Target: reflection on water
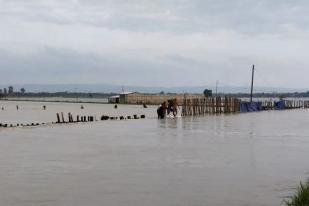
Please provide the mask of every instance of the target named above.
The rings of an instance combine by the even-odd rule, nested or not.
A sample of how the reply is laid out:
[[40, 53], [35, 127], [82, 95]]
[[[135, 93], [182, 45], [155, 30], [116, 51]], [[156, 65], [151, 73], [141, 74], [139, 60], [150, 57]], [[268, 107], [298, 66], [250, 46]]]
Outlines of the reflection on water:
[[[247, 205], [280, 205], [283, 196], [290, 194], [292, 187], [308, 176], [309, 169], [307, 158], [309, 154], [309, 126], [309, 112], [305, 110], [283, 111], [274, 111], [245, 114], [204, 116], [159, 120], [155, 118], [155, 107], [145, 110], [138, 106], [124, 106], [121, 112], [132, 113], [145, 113], [151, 118], [143, 120], [111, 121], [97, 122], [90, 124], [61, 125], [33, 128], [20, 128], [0, 130], [0, 202], [4, 205], [32, 205], [64, 205], [68, 206], [101, 205], [127, 206], [145, 205], [149, 206], [226, 205], [238, 206]], [[49, 118], [58, 110], [68, 110], [80, 106], [56, 104], [48, 106], [47, 116], [33, 114], [37, 118]], [[98, 114], [112, 112], [120, 112], [112, 109], [112, 105], [86, 105], [87, 112]], [[32, 114], [26, 108], [37, 108], [30, 105], [19, 105], [23, 114]], [[5, 117], [13, 120], [19, 113], [4, 114], [0, 112], [0, 119]]]

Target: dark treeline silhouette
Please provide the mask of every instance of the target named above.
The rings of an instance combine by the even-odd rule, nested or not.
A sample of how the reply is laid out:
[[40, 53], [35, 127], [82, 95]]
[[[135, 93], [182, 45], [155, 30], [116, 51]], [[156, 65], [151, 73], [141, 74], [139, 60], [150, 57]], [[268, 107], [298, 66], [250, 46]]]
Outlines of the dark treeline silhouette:
[[[90, 93], [78, 92], [66, 92], [68, 91], [60, 92], [27, 92], [25, 88], [21, 88], [20, 90], [16, 92], [13, 87], [14, 86], [10, 86], [7, 88], [0, 89], [0, 98], [19, 97], [26, 97], [30, 98], [33, 97], [37, 98], [44, 97], [53, 97], [76, 98], [107, 98], [111, 96], [118, 95], [115, 93], [94, 93], [88, 92]], [[291, 98], [295, 97], [296, 98], [309, 97], [309, 91], [306, 92], [296, 92], [290, 93], [292, 92], [286, 93], [277, 92], [269, 93], [255, 93], [254, 92], [253, 97], [258, 98], [286, 98], [291, 97]], [[218, 96], [229, 96], [243, 98], [248, 98], [250, 97], [250, 93], [218, 93]], [[206, 96], [212, 96], [212, 91], [207, 89], [202, 93]], [[161, 94], [165, 94], [163, 91], [159, 93]], [[175, 94], [173, 93], [166, 93], [169, 94]]]
[[25, 97], [29, 98], [34, 97], [34, 98], [47, 97], [55, 97], [74, 98], [108, 98], [108, 97], [116, 95], [115, 93], [88, 93], [70, 92], [41, 92], [37, 93], [27, 92], [15, 92], [11, 93], [0, 93], [0, 98], [20, 97]]
[[[20, 92], [12, 92], [14, 93], [10, 93], [4, 94], [5, 93], [0, 93], [0, 98], [19, 97], [29, 97], [29, 98], [33, 97], [37, 98], [44, 97], [56, 97], [75, 98], [107, 98], [111, 96], [118, 95], [115, 93], [86, 93], [64, 92], [41, 92], [37, 93], [27, 92], [24, 93]], [[259, 98], [286, 98], [290, 97], [301, 98], [308, 97], [309, 99], [309, 92], [297, 92], [293, 93], [255, 93], [252, 97]], [[218, 96], [226, 96], [244, 98], [250, 98], [250, 93], [218, 93]]]

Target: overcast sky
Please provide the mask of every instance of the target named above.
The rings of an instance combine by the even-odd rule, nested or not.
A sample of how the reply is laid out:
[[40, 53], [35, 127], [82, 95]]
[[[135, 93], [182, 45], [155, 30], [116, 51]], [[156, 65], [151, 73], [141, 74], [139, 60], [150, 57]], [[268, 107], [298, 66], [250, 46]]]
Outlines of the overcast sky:
[[1, 84], [52, 83], [102, 83], [126, 85], [155, 86], [181, 86], [214, 85], [217, 79], [221, 84], [242, 86], [250, 84], [250, 70], [254, 62], [256, 66], [256, 85], [261, 86], [307, 88], [309, 83], [309, 0], [303, 0], [113, 0], [0, 0], [0, 68]]

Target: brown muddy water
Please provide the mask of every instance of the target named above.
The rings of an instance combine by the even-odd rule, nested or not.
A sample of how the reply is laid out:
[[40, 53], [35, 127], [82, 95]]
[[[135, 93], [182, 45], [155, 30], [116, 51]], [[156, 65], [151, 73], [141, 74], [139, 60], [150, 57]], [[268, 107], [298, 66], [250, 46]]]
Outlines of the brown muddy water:
[[[112, 105], [97, 105], [85, 104], [85, 109], [81, 112], [79, 104], [46, 103], [47, 111], [42, 110], [43, 103], [19, 102], [0, 102], [0, 109], [3, 105], [6, 109], [0, 112], [0, 122], [17, 123], [55, 121], [55, 112], [71, 112], [76, 115], [82, 113], [92, 115], [112, 114], [119, 115], [145, 114], [149, 118], [142, 120], [108, 121], [67, 125], [42, 126], [38, 127], [0, 129], [0, 205], [11, 206], [99, 206], [103, 205], [114, 206], [197, 206], [220, 205], [234, 206], [257, 205], [273, 206], [281, 204], [283, 197], [294, 192], [293, 187], [309, 176], [309, 110], [275, 111], [245, 114], [210, 116], [157, 120], [154, 106], [144, 110], [141, 106], [120, 106], [118, 110], [114, 110]], [[14, 107], [19, 104], [19, 111]]]

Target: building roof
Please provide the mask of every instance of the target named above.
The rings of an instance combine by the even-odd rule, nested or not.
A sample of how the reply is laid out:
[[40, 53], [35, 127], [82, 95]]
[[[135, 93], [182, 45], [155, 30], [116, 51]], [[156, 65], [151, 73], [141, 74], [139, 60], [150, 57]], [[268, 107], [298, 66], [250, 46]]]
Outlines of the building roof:
[[118, 94], [122, 95], [125, 95], [134, 93], [136, 92], [122, 92]]
[[117, 95], [115, 96], [111, 96], [107, 98], [109, 99], [119, 98], [121, 96]]

